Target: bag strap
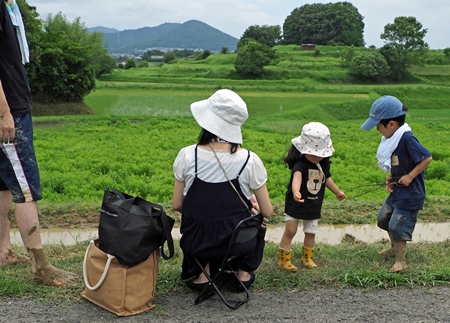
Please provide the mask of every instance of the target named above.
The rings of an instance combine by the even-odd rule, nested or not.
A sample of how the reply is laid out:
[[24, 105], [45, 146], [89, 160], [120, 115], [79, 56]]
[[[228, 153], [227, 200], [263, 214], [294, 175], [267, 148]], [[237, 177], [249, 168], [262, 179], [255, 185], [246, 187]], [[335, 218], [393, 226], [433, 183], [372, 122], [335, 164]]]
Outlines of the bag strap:
[[104, 270], [99, 280], [95, 286], [91, 286], [88, 280], [87, 276], [87, 261], [88, 255], [92, 245], [94, 245], [94, 241], [92, 240], [91, 240], [88, 246], [84, 257], [83, 264], [83, 272], [84, 280], [86, 287], [90, 290], [96, 290], [101, 286], [105, 279], [109, 269], [111, 262], [115, 257], [115, 256], [108, 254], [106, 254], [108, 258], [107, 262], [106, 262]]
[[[253, 214], [252, 211], [254, 209], [250, 209], [245, 201], [232, 182], [228, 176], [228, 175], [221, 163], [219, 158], [218, 158], [217, 154], [211, 144], [210, 142], [209, 144], [211, 148], [211, 149], [219, 164], [219, 165], [223, 171], [225, 176], [234, 190], [236, 192], [240, 199], [248, 210], [250, 214]], [[255, 216], [258, 213], [254, 214]]]
[[124, 193], [117, 189], [113, 189], [111, 192], [117, 195], [117, 197], [118, 197], [123, 200], [127, 199], [126, 198], [124, 194]]
[[[160, 204], [152, 203], [144, 199], [140, 198], [136, 198], [136, 202], [140, 205], [146, 208], [148, 213], [151, 214], [152, 212], [152, 208], [158, 209], [161, 213], [160, 217], [163, 229], [164, 237], [166, 238], [162, 241], [161, 250], [161, 255], [163, 259], [168, 260], [174, 256], [174, 245], [171, 233], [172, 227], [171, 222], [170, 224], [170, 219], [167, 215]], [[169, 251], [169, 255], [165, 255], [164, 246], [166, 241]]]
[[[173, 257], [174, 255], [174, 245], [172, 237], [171, 232], [172, 227], [169, 221], [169, 218], [163, 210], [162, 211], [161, 216], [161, 220], [164, 232], [165, 238], [167, 238], [163, 242], [161, 246], [161, 255], [163, 259], [167, 260]], [[164, 245], [166, 241], [169, 251], [169, 256], [166, 255], [164, 251]]]

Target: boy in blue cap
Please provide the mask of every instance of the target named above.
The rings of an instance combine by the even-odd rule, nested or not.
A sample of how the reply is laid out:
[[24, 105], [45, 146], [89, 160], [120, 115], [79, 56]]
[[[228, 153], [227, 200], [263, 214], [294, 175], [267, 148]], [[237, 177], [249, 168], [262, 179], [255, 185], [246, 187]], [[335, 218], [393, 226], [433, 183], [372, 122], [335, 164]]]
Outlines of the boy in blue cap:
[[406, 254], [406, 242], [411, 241], [417, 218], [418, 213], [423, 207], [425, 196], [424, 171], [432, 159], [430, 152], [419, 143], [412, 133], [411, 129], [405, 121], [407, 108], [396, 98], [392, 96], [383, 96], [375, 101], [371, 107], [369, 117], [360, 128], [369, 130], [375, 127], [383, 135], [377, 151], [378, 166], [384, 171], [389, 173], [386, 179], [386, 191], [390, 193], [378, 213], [378, 227], [388, 232], [391, 242], [391, 249], [379, 251], [379, 255], [396, 257], [395, 264], [391, 267], [390, 272], [403, 272], [407, 267], [405, 258]]

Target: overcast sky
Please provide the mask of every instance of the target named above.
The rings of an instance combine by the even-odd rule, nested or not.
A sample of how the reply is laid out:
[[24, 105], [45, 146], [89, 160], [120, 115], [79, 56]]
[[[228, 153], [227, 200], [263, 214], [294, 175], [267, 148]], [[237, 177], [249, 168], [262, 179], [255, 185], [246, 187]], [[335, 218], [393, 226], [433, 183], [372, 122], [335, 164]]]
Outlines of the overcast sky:
[[[79, 17], [86, 27], [104, 26], [120, 30], [147, 27], [154, 27], [166, 22], [175, 23], [182, 23], [193, 19], [201, 21], [234, 37], [239, 38], [250, 25], [278, 25], [282, 27], [286, 17], [295, 9], [305, 4], [320, 3], [334, 3], [340, 1], [328, 0], [305, 1], [277, 0], [174, 0], [169, 1], [159, 0], [129, 0], [125, 1], [109, 0], [87, 0], [83, 1], [73, 0], [27, 0], [28, 4], [36, 7], [41, 19], [45, 18], [50, 14], [56, 14], [60, 11], [70, 22]], [[442, 49], [450, 47], [450, 0], [353, 0], [348, 2], [352, 3], [364, 18], [364, 39], [367, 46], [373, 45], [380, 47], [384, 44], [380, 37], [385, 25], [393, 22], [395, 17], [402, 16], [414, 16], [428, 31], [425, 40], [429, 45], [431, 49]]]

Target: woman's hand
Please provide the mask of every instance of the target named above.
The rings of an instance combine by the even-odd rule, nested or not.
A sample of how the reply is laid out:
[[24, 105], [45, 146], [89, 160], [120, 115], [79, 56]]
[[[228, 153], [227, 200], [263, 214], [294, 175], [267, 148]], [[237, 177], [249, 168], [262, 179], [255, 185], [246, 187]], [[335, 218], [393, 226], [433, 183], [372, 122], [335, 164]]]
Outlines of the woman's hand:
[[255, 195], [253, 193], [250, 199], [251, 202], [254, 209], [259, 213], [260, 211], [259, 203], [258, 202]]

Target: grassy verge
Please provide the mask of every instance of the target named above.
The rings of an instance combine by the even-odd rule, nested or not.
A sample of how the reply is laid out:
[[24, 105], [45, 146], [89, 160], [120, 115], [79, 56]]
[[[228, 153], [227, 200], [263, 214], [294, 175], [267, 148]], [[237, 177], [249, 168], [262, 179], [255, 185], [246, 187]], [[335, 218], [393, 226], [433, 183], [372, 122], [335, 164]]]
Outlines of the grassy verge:
[[[335, 246], [320, 244], [316, 245], [315, 261], [319, 267], [314, 270], [301, 269], [295, 274], [280, 271], [276, 268], [278, 245], [274, 243], [268, 243], [266, 247], [263, 262], [257, 272], [257, 279], [253, 287], [255, 291], [281, 291], [312, 290], [319, 287], [357, 287], [369, 289], [380, 288], [430, 286], [450, 283], [450, 257], [448, 257], [450, 246], [450, 240], [439, 243], [417, 243], [408, 245], [407, 260], [410, 268], [404, 273], [397, 273], [393, 274], [388, 272], [393, 263], [393, 259], [380, 257], [377, 253], [380, 249], [388, 247], [383, 241], [371, 244], [367, 244], [355, 242], [344, 242]], [[10, 267], [0, 268], [0, 298], [13, 297], [26, 298], [30, 297], [45, 302], [57, 304], [81, 299], [80, 294], [84, 287], [82, 276], [82, 264], [84, 255], [88, 242], [85, 241], [73, 246], [49, 245], [45, 249], [52, 263], [56, 266], [77, 273], [80, 278], [72, 286], [57, 288], [40, 285], [31, 282], [31, 272], [29, 264], [21, 264]], [[182, 259], [182, 254], [176, 243], [176, 256], [169, 260], [160, 260], [160, 269], [156, 289], [156, 297], [162, 297], [171, 293], [187, 293], [188, 289], [179, 278]], [[300, 266], [301, 246], [296, 244], [293, 248], [293, 262]]]
[[[387, 272], [394, 259], [384, 259], [376, 253], [388, 245], [385, 241], [369, 244], [347, 241], [335, 246], [317, 244], [315, 260], [320, 267], [316, 270], [300, 269], [297, 274], [284, 273], [276, 269], [278, 244], [267, 243], [263, 262], [258, 271], [258, 278], [253, 289], [260, 291], [285, 291], [313, 289], [319, 287], [338, 287], [355, 286], [363, 288], [387, 288], [403, 286], [412, 287], [450, 284], [450, 259], [449, 255], [450, 239], [440, 243], [421, 243], [409, 244], [407, 258], [410, 267], [405, 274], [392, 274]], [[80, 278], [73, 286], [54, 288], [31, 283], [31, 272], [29, 264], [21, 264], [11, 267], [0, 268], [0, 298], [13, 297], [30, 297], [50, 303], [58, 303], [80, 299], [80, 294], [84, 287], [82, 276], [82, 264], [87, 242], [85, 241], [73, 246], [49, 245], [45, 247], [50, 260], [56, 266], [77, 273]], [[98, 226], [99, 203], [73, 203], [51, 204], [42, 203], [40, 207], [41, 225], [46, 228], [57, 227], [61, 228], [94, 227]], [[355, 201], [347, 203], [325, 200], [322, 224], [367, 224], [375, 222], [377, 211], [382, 201]], [[176, 243], [176, 256], [168, 261], [161, 260], [156, 295], [161, 297], [170, 293], [185, 293], [189, 291], [179, 279], [182, 257], [181, 251]], [[424, 209], [420, 215], [420, 221], [429, 222], [450, 222], [450, 197], [433, 198], [428, 199]], [[278, 202], [275, 206], [276, 216], [269, 221], [274, 224], [283, 223], [283, 205]], [[301, 245], [293, 245], [294, 261], [298, 266], [301, 255]], [[179, 213], [171, 212], [169, 205], [164, 205], [169, 215], [175, 218], [179, 224]], [[25, 253], [23, 246], [18, 246], [17, 251]]]

